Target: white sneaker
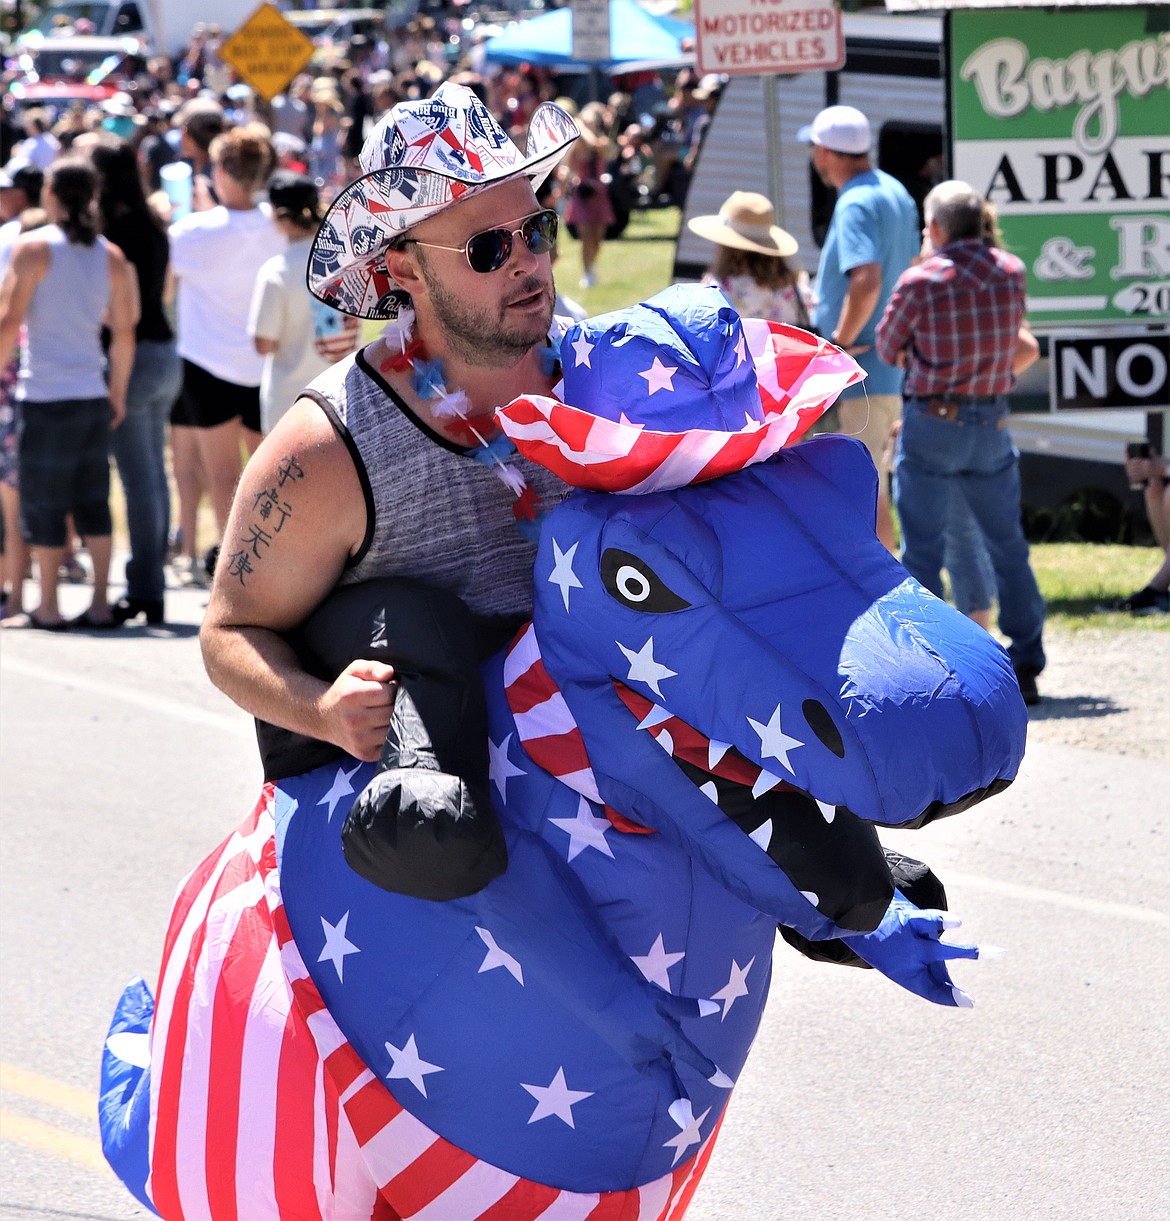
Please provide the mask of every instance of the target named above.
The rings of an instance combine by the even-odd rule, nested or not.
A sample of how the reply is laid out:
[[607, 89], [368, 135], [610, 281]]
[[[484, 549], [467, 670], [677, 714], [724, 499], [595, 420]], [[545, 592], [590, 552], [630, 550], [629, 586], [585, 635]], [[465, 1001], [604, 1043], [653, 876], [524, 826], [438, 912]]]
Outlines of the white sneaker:
[[581, 288], [590, 288], [594, 286], [596, 282], [596, 276], [592, 273], [586, 273], [580, 280], [579, 284]]

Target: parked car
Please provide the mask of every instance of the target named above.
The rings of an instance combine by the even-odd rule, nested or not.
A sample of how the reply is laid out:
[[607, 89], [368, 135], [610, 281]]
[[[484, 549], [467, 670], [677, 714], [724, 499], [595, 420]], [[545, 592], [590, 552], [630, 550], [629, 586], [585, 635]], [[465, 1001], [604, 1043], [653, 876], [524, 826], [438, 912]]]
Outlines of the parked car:
[[94, 36], [111, 37], [133, 35], [144, 36], [146, 28], [137, 0], [57, 0], [43, 6], [27, 25], [21, 37], [21, 44], [38, 37], [49, 37], [60, 24], [62, 19], [70, 25], [80, 20], [91, 22]]
[[143, 48], [139, 39], [133, 36], [115, 37], [73, 35], [47, 37], [22, 45], [18, 59], [25, 85], [45, 85], [62, 82], [96, 85], [126, 78], [128, 61], [142, 54]]
[[39, 82], [15, 81], [10, 86], [11, 94], [18, 107], [26, 109], [44, 107], [57, 116], [77, 103], [87, 106], [101, 103], [121, 92], [119, 86], [111, 83], [91, 85], [81, 81], [57, 80], [44, 83]]
[[247, 18], [253, 6], [240, 0], [55, 0], [43, 7], [17, 41], [22, 47], [52, 34], [60, 17], [71, 23], [84, 19], [92, 24], [96, 36], [136, 36], [150, 49], [176, 57], [189, 42], [193, 29], [200, 24], [217, 25], [226, 33], [231, 33]]

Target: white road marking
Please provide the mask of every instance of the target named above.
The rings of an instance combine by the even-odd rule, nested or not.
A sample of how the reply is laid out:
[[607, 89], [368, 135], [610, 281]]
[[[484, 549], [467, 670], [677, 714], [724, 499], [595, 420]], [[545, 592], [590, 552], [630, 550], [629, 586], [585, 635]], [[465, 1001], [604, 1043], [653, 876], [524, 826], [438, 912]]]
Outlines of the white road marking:
[[6, 658], [3, 669], [40, 682], [51, 682], [97, 695], [104, 699], [114, 699], [188, 723], [221, 730], [238, 735], [242, 730], [247, 731], [251, 722], [242, 711], [234, 713], [220, 713], [164, 696], [131, 688], [94, 678], [65, 673], [22, 660]]
[[[166, 697], [91, 678], [68, 674], [21, 660], [6, 658], [4, 669], [38, 681], [55, 683], [90, 692], [104, 698], [116, 699], [177, 720], [238, 734], [250, 724], [244, 714], [217, 713]], [[977, 889], [1027, 902], [1038, 903], [1151, 925], [1170, 930], [1170, 913], [1135, 905], [1125, 904], [963, 873], [945, 869], [947, 883]]]
[[1170, 914], [1150, 908], [1095, 899], [1090, 897], [1017, 884], [996, 879], [961, 873], [943, 868], [944, 881], [947, 886], [965, 886], [1025, 901], [1052, 905], [1103, 916], [1150, 924], [1170, 930]]

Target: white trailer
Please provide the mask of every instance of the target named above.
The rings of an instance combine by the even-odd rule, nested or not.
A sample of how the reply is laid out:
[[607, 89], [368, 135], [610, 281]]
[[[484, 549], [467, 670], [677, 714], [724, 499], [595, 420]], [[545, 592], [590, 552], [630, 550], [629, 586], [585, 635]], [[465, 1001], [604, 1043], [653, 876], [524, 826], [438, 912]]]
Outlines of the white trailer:
[[[775, 197], [774, 180], [780, 179], [776, 221], [795, 236], [801, 247], [794, 259], [814, 274], [832, 210], [832, 198], [811, 170], [808, 146], [798, 143], [795, 133], [826, 105], [842, 103], [856, 106], [868, 115], [874, 131], [877, 165], [901, 180], [920, 204], [934, 179], [952, 174], [944, 15], [918, 12], [844, 14], [846, 59], [842, 70], [783, 76], [777, 81], [778, 149], [769, 147], [765, 80], [758, 76], [733, 76], [725, 86], [699, 155], [684, 207], [673, 272], [675, 281], [697, 280], [713, 255], [712, 246], [688, 231], [686, 222], [693, 216], [715, 212], [733, 190], [749, 190]], [[1126, 442], [1160, 430], [1160, 419], [1141, 410], [1050, 411], [1050, 363], [1046, 356], [1023, 377], [1013, 396], [1013, 435], [1021, 452], [1025, 506], [1044, 510], [1077, 498], [1097, 501], [1105, 518], [1142, 513], [1125, 480], [1122, 464]], [[894, 4], [941, 9], [964, 5], [962, 0], [887, 0]], [[985, 15], [990, 30], [1003, 16], [991, 10]], [[1043, 336], [1047, 329], [1039, 312], [1031, 320]], [[779, 157], [778, 173], [773, 174], [772, 155]], [[971, 180], [984, 192], [988, 184]]]
[[177, 57], [189, 42], [192, 31], [199, 24], [216, 24], [226, 33], [231, 33], [249, 16], [256, 6], [248, 0], [57, 0], [45, 6], [34, 27], [48, 34], [57, 16], [66, 16], [71, 22], [83, 18], [93, 23], [95, 34], [103, 36], [143, 36], [153, 51]]
[[[774, 199], [778, 222], [798, 239], [800, 250], [795, 258], [813, 274], [833, 202], [810, 168], [808, 147], [798, 142], [795, 134], [824, 106], [837, 103], [854, 105], [867, 114], [874, 129], [880, 166], [904, 181], [919, 201], [931, 184], [917, 172], [944, 151], [946, 104], [941, 62], [942, 20], [936, 16], [897, 17], [869, 12], [843, 15], [847, 60], [839, 72], [806, 72], [778, 78], [780, 199]], [[733, 76], [724, 88], [690, 182], [675, 259], [674, 275], [677, 280], [697, 279], [711, 258], [712, 246], [688, 231], [685, 221], [695, 215], [715, 212], [733, 189], [756, 191], [772, 197], [771, 150], [768, 145], [764, 77]]]

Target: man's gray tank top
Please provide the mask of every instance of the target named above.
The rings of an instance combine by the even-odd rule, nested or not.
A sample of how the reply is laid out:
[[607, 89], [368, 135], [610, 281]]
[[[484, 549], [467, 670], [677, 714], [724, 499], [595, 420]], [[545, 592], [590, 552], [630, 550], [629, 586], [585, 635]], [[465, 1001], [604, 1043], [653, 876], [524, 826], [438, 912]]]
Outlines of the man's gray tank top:
[[50, 250], [49, 266], [42, 280], [35, 287], [26, 316], [26, 332], [17, 398], [30, 402], [94, 399], [107, 397], [104, 373], [106, 361], [101, 342], [101, 329], [104, 312], [110, 297], [109, 258], [104, 239], [99, 237], [92, 246], [71, 242], [57, 225], [49, 225], [36, 232], [36, 237], [48, 243]]
[[[318, 376], [303, 394], [319, 404], [350, 450], [367, 503], [367, 532], [360, 551], [350, 561], [339, 583], [342, 587], [377, 577], [401, 575], [421, 580], [458, 595], [477, 617], [512, 617], [532, 614], [534, 547], [519, 532], [512, 509], [516, 499], [500, 478], [455, 444], [438, 435], [419, 420], [359, 351]], [[539, 465], [517, 458], [520, 470], [547, 508], [558, 502], [571, 489]]]

